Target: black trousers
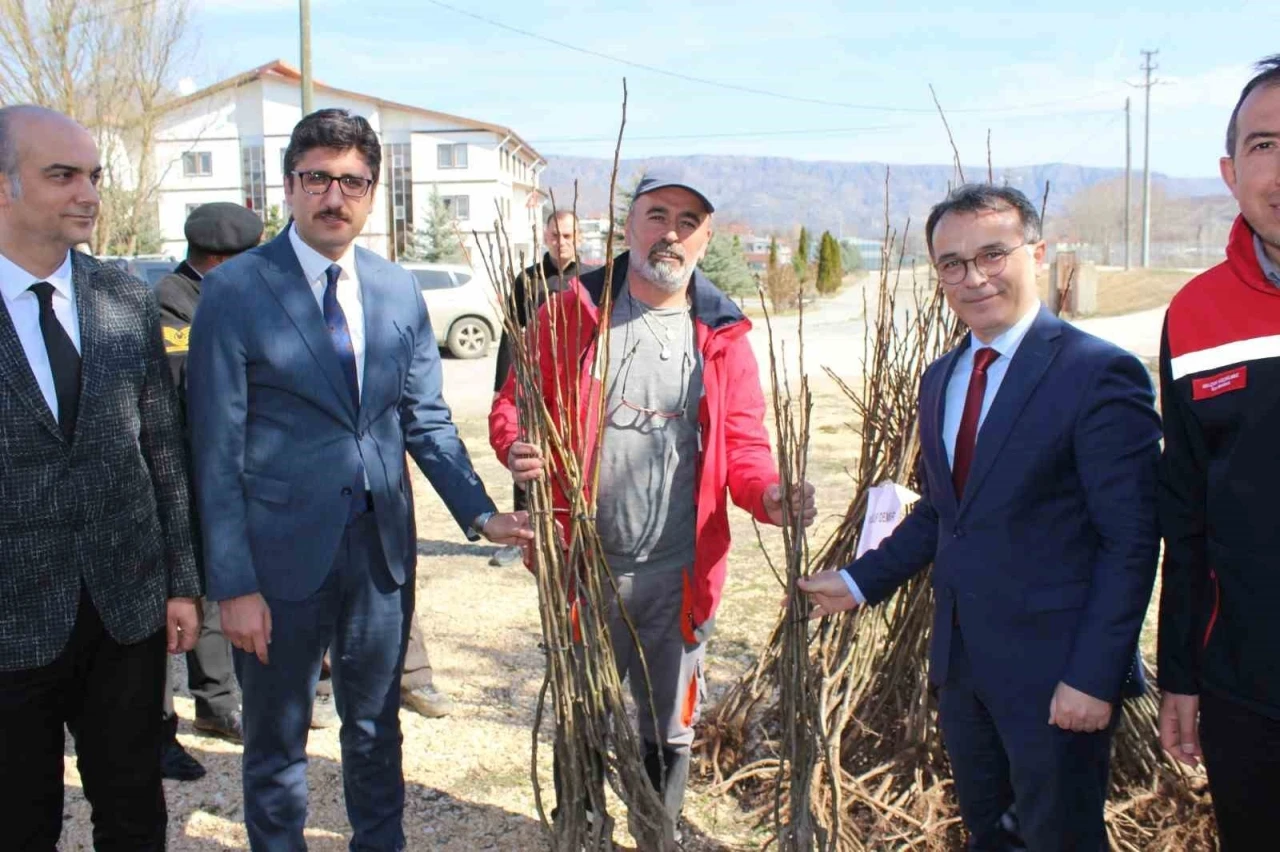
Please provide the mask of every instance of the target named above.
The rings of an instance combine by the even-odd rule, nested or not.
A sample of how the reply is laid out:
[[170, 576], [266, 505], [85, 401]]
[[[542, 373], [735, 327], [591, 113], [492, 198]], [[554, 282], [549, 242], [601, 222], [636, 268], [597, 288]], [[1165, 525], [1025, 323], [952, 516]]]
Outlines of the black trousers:
[[167, 661], [164, 629], [137, 644], [123, 645], [111, 639], [87, 593], [82, 591], [76, 622], [66, 648], [52, 663], [38, 668], [0, 673], [0, 786], [5, 792], [0, 797], [0, 847], [28, 852], [55, 852], [63, 824], [63, 795], [64, 723], [73, 734], [84, 792], [92, 808], [93, 840], [96, 852], [158, 852], [164, 849], [167, 817], [160, 771], [160, 757], [163, 746], [162, 695]]
[[[188, 686], [195, 703], [196, 718], [207, 719], [229, 716], [240, 709], [230, 644], [221, 631], [220, 609], [217, 602], [205, 598], [202, 602], [203, 610], [202, 629], [195, 648], [186, 654], [186, 661]], [[166, 670], [163, 714], [170, 739], [176, 734], [177, 720], [173, 702], [173, 671], [170, 665]]]
[[1200, 700], [1200, 736], [1218, 828], [1221, 852], [1246, 852], [1268, 846], [1265, 838], [1274, 834], [1274, 811], [1280, 800], [1280, 720], [1261, 715], [1237, 703], [1203, 691]]

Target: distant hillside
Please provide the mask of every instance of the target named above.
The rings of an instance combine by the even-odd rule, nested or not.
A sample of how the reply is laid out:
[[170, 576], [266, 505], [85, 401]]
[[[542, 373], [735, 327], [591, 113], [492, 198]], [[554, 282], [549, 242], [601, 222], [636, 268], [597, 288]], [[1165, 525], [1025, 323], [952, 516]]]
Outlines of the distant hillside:
[[[760, 231], [788, 232], [799, 224], [848, 236], [872, 237], [884, 229], [885, 163], [792, 160], [787, 158], [700, 155], [685, 157], [660, 157], [621, 161], [619, 187], [629, 188], [641, 172], [650, 167], [673, 169], [699, 181], [717, 205], [718, 219], [743, 222]], [[1082, 189], [1123, 176], [1122, 169], [1093, 168], [1066, 164], [1045, 164], [996, 170], [996, 179], [1020, 188], [1039, 203], [1047, 179], [1051, 185], [1046, 217], [1051, 231], [1054, 217], [1063, 215], [1069, 199]], [[929, 207], [945, 194], [954, 172], [950, 165], [899, 165], [890, 167], [890, 217], [896, 228], [910, 215], [913, 231], [922, 226]], [[611, 160], [551, 155], [541, 186], [552, 189], [559, 204], [567, 205], [573, 196], [573, 181], [579, 181], [579, 210], [585, 215], [606, 213]], [[1153, 183], [1172, 199], [1222, 195], [1225, 189], [1218, 178], [1173, 178], [1153, 174]], [[986, 179], [986, 166], [965, 166], [965, 176], [971, 180]], [[1134, 171], [1134, 196], [1140, 194], [1140, 172]]]

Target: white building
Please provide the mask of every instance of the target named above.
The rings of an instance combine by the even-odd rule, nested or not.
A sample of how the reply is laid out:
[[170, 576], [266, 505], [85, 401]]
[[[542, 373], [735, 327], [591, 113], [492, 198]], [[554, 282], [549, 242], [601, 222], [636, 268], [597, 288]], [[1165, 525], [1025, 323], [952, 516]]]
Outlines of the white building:
[[[532, 241], [544, 199], [537, 186], [546, 161], [513, 131], [502, 126], [391, 102], [374, 96], [345, 91], [314, 82], [314, 109], [341, 107], [367, 118], [383, 142], [383, 159], [372, 211], [360, 240], [364, 246], [394, 260], [403, 252], [415, 226], [425, 221], [434, 187], [454, 214], [474, 266], [480, 267], [500, 212], [514, 249], [532, 257], [536, 249]], [[193, 207], [212, 201], [232, 201], [265, 214], [273, 206], [287, 219], [283, 188], [283, 153], [301, 113], [301, 73], [277, 60], [174, 101], [169, 107], [154, 140], [159, 185], [158, 210], [164, 253], [181, 257], [187, 250], [182, 227]], [[478, 251], [473, 232], [480, 234]]]

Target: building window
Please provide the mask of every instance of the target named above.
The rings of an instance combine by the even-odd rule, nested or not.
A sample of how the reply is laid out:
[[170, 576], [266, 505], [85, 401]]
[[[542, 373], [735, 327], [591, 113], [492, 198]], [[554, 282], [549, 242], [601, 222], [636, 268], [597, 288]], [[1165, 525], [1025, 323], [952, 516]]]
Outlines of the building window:
[[263, 146], [242, 146], [242, 186], [245, 207], [256, 212], [260, 217], [265, 215], [266, 205], [265, 158]]
[[387, 178], [391, 193], [391, 232], [396, 258], [403, 256], [412, 243], [413, 231], [413, 203], [411, 157], [411, 143], [393, 143], [385, 146], [383, 160], [389, 167]]
[[212, 152], [187, 152], [182, 155], [183, 177], [203, 177], [212, 175]]
[[438, 169], [464, 169], [468, 167], [467, 148], [467, 143], [439, 145], [437, 149], [438, 157]]
[[443, 196], [442, 200], [446, 210], [456, 219], [461, 220], [466, 220], [470, 218], [469, 207], [469, 196], [463, 195], [457, 196]]

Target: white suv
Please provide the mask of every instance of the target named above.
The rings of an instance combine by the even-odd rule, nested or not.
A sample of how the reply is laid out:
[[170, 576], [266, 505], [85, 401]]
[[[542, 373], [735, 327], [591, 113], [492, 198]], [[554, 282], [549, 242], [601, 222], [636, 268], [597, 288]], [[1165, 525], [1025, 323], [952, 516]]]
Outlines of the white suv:
[[466, 265], [417, 262], [401, 262], [401, 266], [413, 274], [424, 299], [435, 335], [442, 348], [446, 348], [455, 357], [463, 360], [484, 357], [502, 328], [495, 289], [483, 271], [478, 273]]

